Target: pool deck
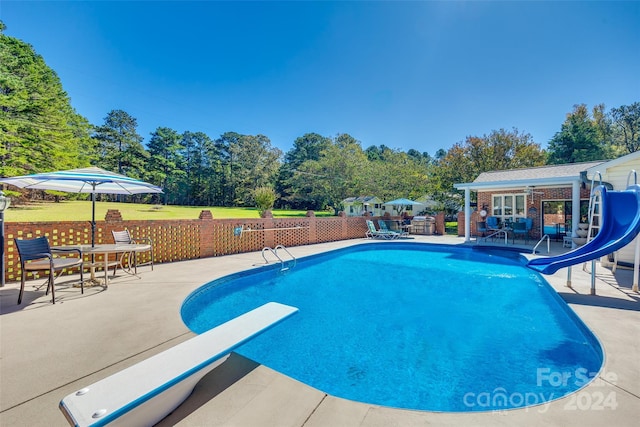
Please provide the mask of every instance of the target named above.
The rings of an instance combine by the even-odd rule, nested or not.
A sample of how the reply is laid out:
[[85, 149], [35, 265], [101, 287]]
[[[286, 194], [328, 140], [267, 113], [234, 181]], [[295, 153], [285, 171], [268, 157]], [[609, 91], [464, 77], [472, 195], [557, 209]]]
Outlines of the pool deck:
[[[68, 394], [189, 338], [193, 336], [181, 321], [179, 310], [182, 302], [189, 293], [208, 281], [248, 268], [262, 260], [259, 252], [156, 265], [154, 271], [143, 266], [140, 279], [122, 274], [114, 279], [108, 290], [97, 287], [87, 288], [82, 296], [76, 287], [56, 287], [58, 301], [55, 305], [33, 286], [42, 282], [28, 282], [22, 306], [16, 306], [18, 287], [14, 282], [0, 289], [0, 426], [68, 426], [57, 405]], [[566, 287], [566, 268], [546, 278], [601, 341], [605, 351], [605, 365], [597, 380], [573, 395], [545, 405], [515, 410], [474, 413], [441, 413], [392, 409], [335, 398], [261, 365], [237, 355], [203, 378], [186, 402], [158, 425], [165, 426], [276, 426], [280, 427], [472, 425], [477, 426], [567, 426], [636, 425], [640, 416], [640, 295], [631, 291], [632, 271], [619, 269], [614, 276], [610, 270], [599, 267], [596, 280], [597, 296], [589, 295], [591, 276], [576, 265], [573, 269], [573, 288]], [[297, 257], [361, 243], [365, 239], [288, 248]], [[443, 236], [417, 236], [415, 242], [464, 244], [462, 238]], [[552, 253], [568, 250], [554, 243]], [[490, 393], [494, 390], [470, 390]]]

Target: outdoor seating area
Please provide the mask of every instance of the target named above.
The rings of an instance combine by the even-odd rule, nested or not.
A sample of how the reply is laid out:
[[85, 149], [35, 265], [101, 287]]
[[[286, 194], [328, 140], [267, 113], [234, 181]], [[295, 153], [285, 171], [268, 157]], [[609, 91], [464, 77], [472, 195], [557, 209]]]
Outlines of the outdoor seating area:
[[[113, 267], [113, 277], [115, 277], [118, 268], [129, 275], [138, 276], [137, 266], [150, 265], [153, 271], [153, 243], [151, 239], [146, 239], [144, 244], [136, 242], [126, 230], [122, 232], [113, 232], [115, 244], [83, 245], [50, 246], [48, 238], [44, 236], [32, 239], [13, 239], [17, 250], [21, 274], [20, 279], [20, 291], [18, 297], [17, 304], [21, 304], [28, 275], [44, 272], [48, 272], [46, 282], [45, 296], [51, 292], [51, 301], [54, 305], [56, 301], [55, 290], [56, 280], [62, 273], [79, 272], [78, 286], [80, 290], [80, 294], [84, 294], [85, 283], [84, 272], [87, 268], [90, 272], [89, 284], [99, 284], [106, 289], [110, 280], [108, 274], [109, 268]], [[137, 261], [139, 253], [150, 252], [150, 260], [139, 265]], [[102, 282], [97, 281], [96, 273], [100, 268], [104, 273], [104, 278]], [[115, 254], [115, 260], [110, 256]]]
[[486, 218], [486, 221], [480, 221], [476, 222], [476, 242], [482, 240], [486, 242], [488, 238], [492, 241], [504, 239], [505, 245], [510, 239], [512, 244], [516, 244], [516, 240], [522, 240], [523, 244], [527, 244], [531, 238], [530, 234], [534, 221], [530, 218], [520, 218], [515, 221], [500, 221], [495, 217], [491, 216]]

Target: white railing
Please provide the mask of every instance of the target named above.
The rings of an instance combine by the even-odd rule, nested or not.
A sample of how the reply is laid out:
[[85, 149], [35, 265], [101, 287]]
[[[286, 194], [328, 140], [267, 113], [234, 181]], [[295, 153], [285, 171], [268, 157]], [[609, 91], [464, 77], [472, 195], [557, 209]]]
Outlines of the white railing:
[[550, 239], [549, 235], [545, 234], [538, 242], [534, 247], [532, 253], [533, 254], [535, 254], [537, 249], [539, 245], [543, 243], [546, 238], [547, 242], [547, 252], [550, 253]]

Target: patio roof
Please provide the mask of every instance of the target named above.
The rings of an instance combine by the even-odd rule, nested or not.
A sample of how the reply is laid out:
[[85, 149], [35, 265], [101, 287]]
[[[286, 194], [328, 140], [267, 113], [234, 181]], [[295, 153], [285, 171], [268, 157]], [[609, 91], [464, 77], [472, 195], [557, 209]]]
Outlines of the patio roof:
[[380, 201], [382, 200], [375, 196], [362, 196], [358, 197], [349, 197], [343, 200], [343, 203], [349, 203], [360, 202], [364, 203], [376, 201], [382, 202]]
[[580, 180], [581, 173], [604, 163], [605, 161], [576, 163], [507, 170], [498, 171], [482, 172], [472, 183], [464, 183], [454, 184], [455, 188], [460, 190], [464, 189], [477, 190], [503, 188], [503, 189], [514, 188], [522, 188], [530, 186], [547, 186], [570, 185], [575, 182]]

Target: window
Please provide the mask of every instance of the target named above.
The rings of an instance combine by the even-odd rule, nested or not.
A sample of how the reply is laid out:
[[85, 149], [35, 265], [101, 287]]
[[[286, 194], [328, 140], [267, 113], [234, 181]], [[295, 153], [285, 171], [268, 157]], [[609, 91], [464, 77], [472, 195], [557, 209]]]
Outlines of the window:
[[493, 195], [492, 200], [493, 200], [492, 207], [492, 216], [498, 217], [501, 221], [508, 220], [515, 221], [519, 218], [526, 218], [526, 195], [522, 194], [503, 194], [499, 195]]

